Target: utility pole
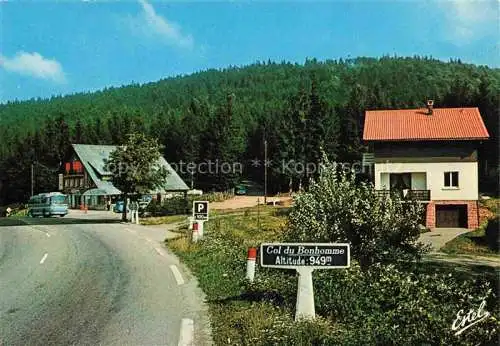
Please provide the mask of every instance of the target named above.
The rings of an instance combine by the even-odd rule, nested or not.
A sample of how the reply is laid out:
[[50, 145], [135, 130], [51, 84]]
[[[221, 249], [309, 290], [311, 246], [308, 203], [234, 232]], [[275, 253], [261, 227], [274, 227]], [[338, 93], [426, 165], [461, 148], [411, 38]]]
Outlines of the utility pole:
[[260, 232], [260, 201], [258, 197], [257, 199], [257, 223], [258, 229]]
[[31, 197], [35, 196], [34, 195], [34, 164], [32, 161], [31, 166]]
[[265, 173], [264, 192], [264, 204], [267, 205], [267, 167], [268, 163], [267, 156], [267, 140], [264, 140], [264, 144], [265, 158], [264, 163]]

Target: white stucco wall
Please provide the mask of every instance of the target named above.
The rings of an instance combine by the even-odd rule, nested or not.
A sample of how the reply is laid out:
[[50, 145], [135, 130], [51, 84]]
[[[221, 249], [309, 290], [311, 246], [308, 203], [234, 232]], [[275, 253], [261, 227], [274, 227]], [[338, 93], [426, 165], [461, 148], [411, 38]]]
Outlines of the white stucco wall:
[[[381, 189], [388, 190], [390, 186], [390, 178], [389, 173], [381, 173], [375, 175], [375, 188], [377, 189]], [[377, 185], [377, 178], [379, 179], [379, 183]]]
[[[412, 189], [426, 189], [431, 190], [431, 200], [478, 200], [478, 167], [477, 162], [444, 162], [442, 163], [375, 163], [375, 189], [383, 189], [384, 184], [389, 187], [389, 173], [412, 173]], [[444, 172], [450, 172], [455, 171], [459, 172], [459, 187], [452, 189], [444, 187]]]

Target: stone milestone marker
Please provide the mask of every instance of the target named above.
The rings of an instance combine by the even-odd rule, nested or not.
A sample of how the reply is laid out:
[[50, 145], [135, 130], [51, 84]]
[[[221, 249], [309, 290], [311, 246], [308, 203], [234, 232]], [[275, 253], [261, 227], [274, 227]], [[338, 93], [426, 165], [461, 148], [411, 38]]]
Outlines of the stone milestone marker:
[[296, 320], [303, 318], [315, 318], [314, 294], [312, 276], [313, 269], [337, 269], [348, 268], [350, 265], [350, 244], [342, 243], [267, 243], [261, 245], [260, 253], [261, 265], [263, 267], [287, 269], [294, 269], [298, 272], [299, 276], [296, 307]]

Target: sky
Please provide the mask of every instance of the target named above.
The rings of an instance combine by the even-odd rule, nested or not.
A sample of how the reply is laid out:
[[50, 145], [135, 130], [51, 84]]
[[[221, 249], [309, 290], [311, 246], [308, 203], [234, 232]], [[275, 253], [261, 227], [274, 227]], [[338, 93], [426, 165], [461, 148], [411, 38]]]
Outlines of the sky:
[[364, 56], [379, 57], [385, 55], [410, 56], [429, 56], [446, 61], [459, 58], [464, 62], [493, 67], [500, 67], [499, 0], [470, 1], [466, 0], [403, 0], [259, 1], [140, 1], [46, 0], [31, 1], [0, 0], [0, 102], [38, 98], [92, 91], [134, 83], [146, 83], [173, 76], [188, 74], [212, 68], [247, 65], [259, 61], [287, 61], [303, 63], [307, 57], [320, 60]]

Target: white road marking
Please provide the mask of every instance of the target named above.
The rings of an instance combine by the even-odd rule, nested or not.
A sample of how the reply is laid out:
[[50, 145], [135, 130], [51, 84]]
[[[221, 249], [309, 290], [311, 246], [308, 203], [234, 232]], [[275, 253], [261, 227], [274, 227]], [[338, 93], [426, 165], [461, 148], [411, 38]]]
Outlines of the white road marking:
[[43, 264], [46, 259], [48, 255], [48, 253], [45, 253], [40, 262], [40, 264]]
[[184, 281], [180, 272], [176, 265], [170, 265], [170, 268], [176, 280], [178, 285], [180, 285], [184, 284]]
[[194, 323], [192, 319], [182, 319], [182, 321], [178, 346], [193, 346], [194, 344]]
[[159, 248], [155, 246], [154, 248], [155, 250], [159, 255], [164, 257], [165, 256], [162, 250], [162, 249]]
[[50, 234], [48, 233], [49, 232], [42, 229], [37, 228], [39, 227], [30, 227], [35, 230], [43, 233], [48, 237], [50, 237]]

